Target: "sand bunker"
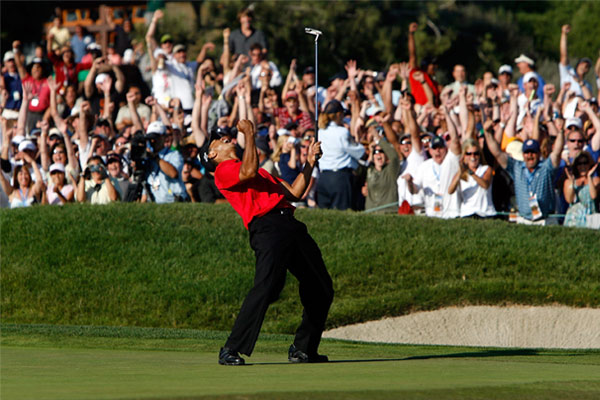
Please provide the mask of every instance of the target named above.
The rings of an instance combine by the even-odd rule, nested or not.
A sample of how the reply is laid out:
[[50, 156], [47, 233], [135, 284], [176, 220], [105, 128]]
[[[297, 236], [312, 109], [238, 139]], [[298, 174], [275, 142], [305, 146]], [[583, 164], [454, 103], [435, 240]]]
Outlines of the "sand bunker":
[[420, 312], [400, 317], [390, 318], [333, 329], [324, 333], [323, 337], [371, 342], [476, 346], [533, 348], [600, 349], [600, 309], [582, 308], [573, 308], [562, 306], [551, 306], [543, 307], [521, 306], [500, 307], [494, 306], [470, 306], [461, 308], [453, 307], [427, 312]]

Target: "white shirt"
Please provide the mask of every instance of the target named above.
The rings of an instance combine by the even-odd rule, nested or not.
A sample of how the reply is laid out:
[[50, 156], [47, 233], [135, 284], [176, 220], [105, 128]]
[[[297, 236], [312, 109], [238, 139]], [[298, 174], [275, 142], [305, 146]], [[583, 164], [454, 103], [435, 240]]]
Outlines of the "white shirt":
[[397, 179], [398, 191], [399, 207], [405, 199], [411, 206], [423, 204], [423, 198], [421, 190], [417, 194], [413, 194], [409, 191], [407, 183], [403, 176], [408, 174], [414, 177], [418, 173], [419, 167], [425, 160], [424, 156], [413, 149], [405, 161], [403, 162], [404, 168]]
[[431, 217], [450, 218], [455, 218], [459, 216], [459, 199], [457, 190], [452, 195], [448, 194], [448, 188], [454, 176], [459, 169], [459, 161], [460, 157], [449, 151], [440, 165], [432, 159], [427, 160], [421, 164], [417, 173], [413, 180], [414, 184], [422, 190], [423, 194], [426, 215]]
[[[276, 87], [282, 85], [282, 78], [280, 73], [276, 65], [272, 62], [268, 60], [269, 67], [272, 73], [271, 75], [271, 79], [269, 83], [270, 87]], [[262, 66], [260, 62], [252, 67], [251, 72], [251, 80], [253, 89], [260, 89], [262, 85], [260, 79], [260, 75], [262, 71]]]
[[184, 63], [180, 63], [174, 60], [170, 61], [165, 61], [165, 66], [169, 73], [171, 82], [171, 98], [180, 98], [183, 110], [190, 110], [193, 108], [194, 100], [193, 93], [194, 95], [194, 75], [190, 67], [189, 67]]
[[[576, 71], [572, 66], [559, 63], [560, 84], [562, 88], [565, 83], [570, 82], [571, 84], [569, 91], [574, 91], [577, 96], [583, 96], [583, 92], [580, 85], [576, 79]], [[593, 93], [590, 83], [584, 80], [583, 82], [590, 92]]]
[[[478, 184], [472, 176], [468, 176], [467, 181], [460, 179], [459, 184], [461, 200], [460, 209], [460, 217], [465, 217], [477, 214], [482, 217], [492, 216], [496, 214], [492, 199], [492, 184], [486, 190]], [[479, 177], [483, 177], [483, 176], [490, 166], [484, 165], [479, 165], [475, 173]]]
[[321, 147], [323, 154], [319, 161], [319, 167], [320, 171], [331, 170], [338, 170], [346, 168], [350, 168], [355, 169], [358, 165], [357, 160], [361, 158], [365, 152], [365, 148], [360, 144], [352, 142], [349, 130], [342, 126], [339, 126], [331, 121], [326, 129], [319, 129], [319, 133], [318, 137], [321, 142]]

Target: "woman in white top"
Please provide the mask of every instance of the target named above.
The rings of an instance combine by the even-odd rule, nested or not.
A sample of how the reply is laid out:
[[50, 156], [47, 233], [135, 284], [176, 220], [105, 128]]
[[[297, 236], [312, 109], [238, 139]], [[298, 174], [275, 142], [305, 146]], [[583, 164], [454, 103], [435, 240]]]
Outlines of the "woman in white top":
[[[28, 207], [35, 203], [41, 203], [43, 194], [45, 187], [41, 173], [37, 164], [26, 152], [20, 152], [24, 165], [17, 165], [14, 170], [13, 177], [13, 183], [12, 187], [1, 171], [0, 174], [0, 184], [8, 197], [10, 204], [10, 208]], [[35, 184], [29, 171], [28, 165], [32, 165], [36, 178]]]
[[65, 174], [65, 168], [63, 164], [59, 163], [55, 163], [50, 166], [49, 171], [50, 179], [52, 182], [46, 191], [46, 203], [53, 205], [61, 205], [72, 202], [74, 201], [75, 187], [68, 183]]
[[477, 141], [469, 138], [464, 141], [462, 147], [462, 154], [460, 162], [460, 169], [455, 175], [448, 189], [449, 194], [453, 194], [458, 188], [460, 199], [460, 217], [468, 217], [483, 218], [495, 216], [496, 212], [492, 200], [492, 168], [482, 164], [482, 152]]

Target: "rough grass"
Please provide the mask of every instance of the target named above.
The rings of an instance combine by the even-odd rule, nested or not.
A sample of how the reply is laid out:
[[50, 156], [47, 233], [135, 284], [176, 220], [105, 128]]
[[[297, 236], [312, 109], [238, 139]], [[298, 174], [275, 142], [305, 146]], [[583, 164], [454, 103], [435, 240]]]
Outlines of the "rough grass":
[[[221, 330], [230, 329], [244, 296], [252, 285], [254, 259], [242, 221], [229, 206], [180, 204], [164, 205], [117, 204], [106, 206], [77, 205], [1, 211], [1, 305], [3, 322], [20, 323], [168, 327]], [[298, 210], [297, 218], [305, 222], [321, 249], [334, 283], [336, 293], [327, 328], [445, 306], [471, 304], [559, 304], [596, 307], [600, 306], [600, 232], [583, 229], [517, 226], [500, 221], [443, 220], [316, 210]], [[269, 309], [264, 326], [266, 332], [292, 333], [299, 322], [301, 313], [296, 281], [290, 276], [280, 300]]]

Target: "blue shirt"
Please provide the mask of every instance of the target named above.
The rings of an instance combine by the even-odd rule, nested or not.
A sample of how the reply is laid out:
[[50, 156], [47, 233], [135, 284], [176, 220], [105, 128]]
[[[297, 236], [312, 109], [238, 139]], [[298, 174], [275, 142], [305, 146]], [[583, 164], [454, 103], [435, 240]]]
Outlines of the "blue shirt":
[[12, 110], [19, 110], [21, 104], [22, 90], [21, 80], [17, 72], [13, 75], [7, 72], [3, 75], [5, 87], [8, 93], [8, 98], [6, 102], [5, 108]]
[[555, 205], [555, 198], [552, 180], [553, 180], [555, 169], [550, 158], [540, 161], [532, 173], [526, 168], [525, 162], [516, 160], [508, 156], [507, 166], [506, 170], [514, 181], [515, 196], [517, 203], [519, 214], [525, 218], [530, 220], [533, 218], [529, 201], [530, 193], [535, 194], [538, 202], [539, 208], [544, 218], [554, 211]]
[[293, 169], [289, 167], [288, 163], [289, 163], [291, 157], [290, 153], [285, 153], [280, 155], [280, 159], [278, 163], [281, 173], [281, 178], [288, 183], [292, 184], [301, 171], [300, 166], [298, 162], [296, 164], [296, 168]]
[[151, 171], [148, 177], [147, 181], [153, 196], [156, 203], [171, 203], [175, 202], [175, 196], [187, 197], [185, 186], [181, 178], [181, 173], [184, 163], [184, 159], [178, 151], [171, 151], [168, 147], [158, 153], [160, 159], [170, 163], [178, 171], [178, 176], [174, 179], [167, 176], [160, 168], [157, 162], [153, 161], [150, 167]]
[[351, 135], [347, 128], [340, 126], [331, 121], [326, 129], [319, 129], [319, 141], [321, 141], [321, 147], [323, 154], [319, 161], [319, 167], [320, 171], [333, 170], [338, 170], [346, 168], [350, 168], [355, 169], [358, 165], [357, 160], [361, 158], [365, 152], [365, 148], [360, 144], [354, 143], [351, 139]]
[[80, 63], [82, 58], [86, 53], [86, 46], [93, 42], [92, 37], [88, 35], [80, 38], [76, 35], [71, 37], [70, 43], [74, 54], [74, 58], [76, 63]]

